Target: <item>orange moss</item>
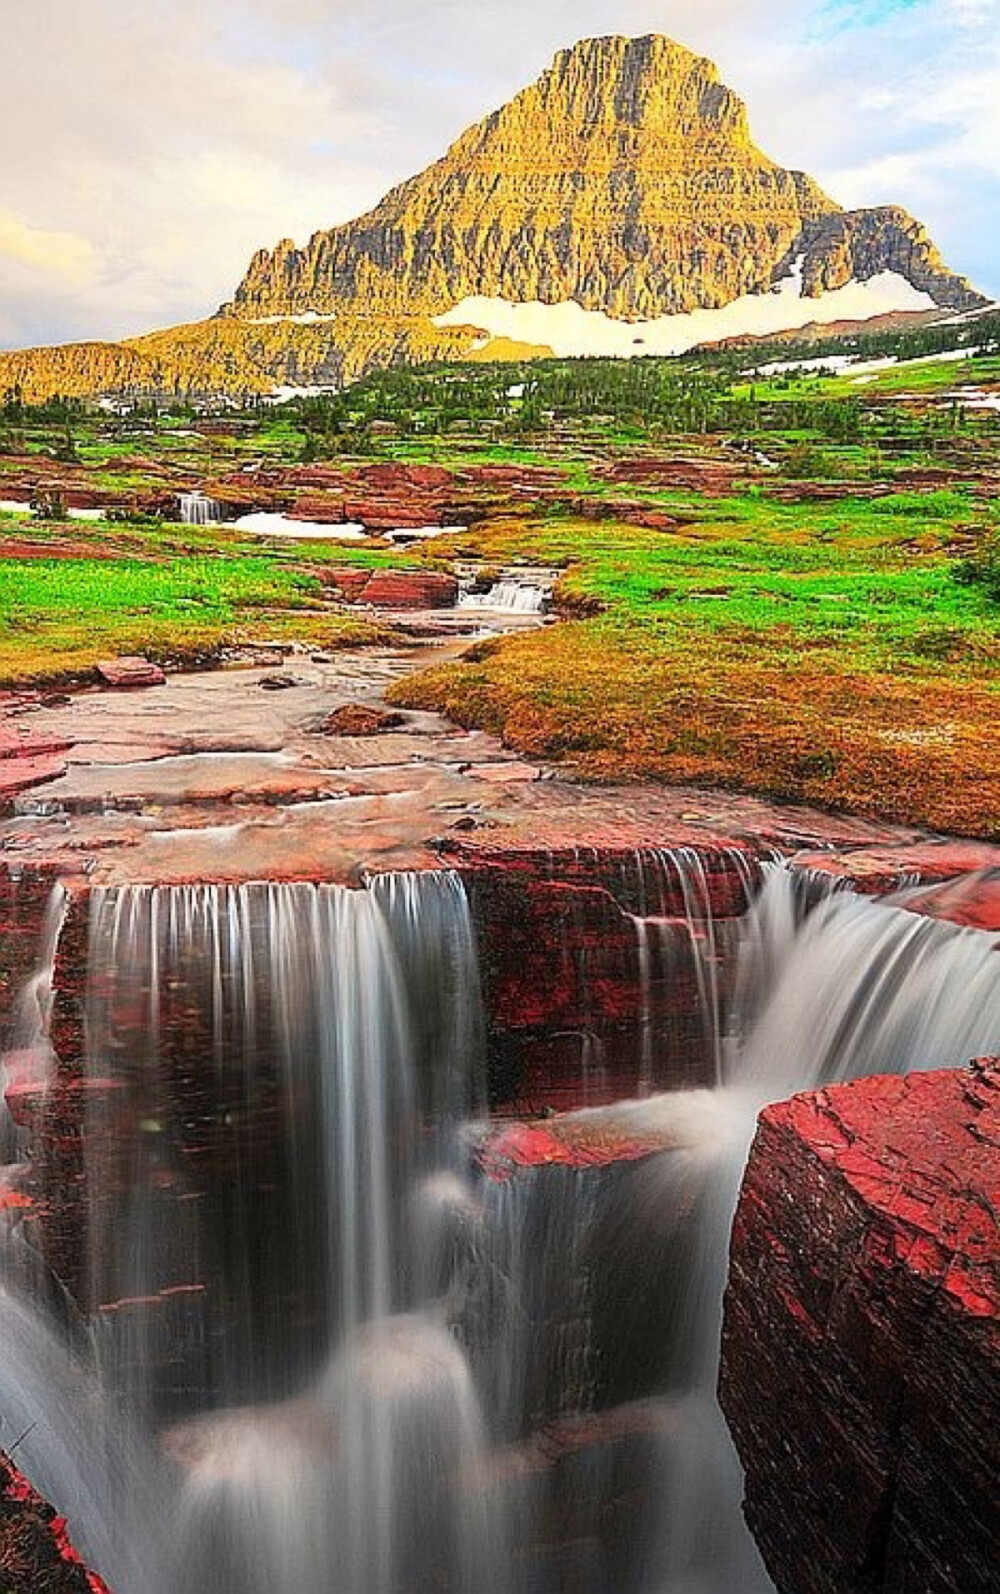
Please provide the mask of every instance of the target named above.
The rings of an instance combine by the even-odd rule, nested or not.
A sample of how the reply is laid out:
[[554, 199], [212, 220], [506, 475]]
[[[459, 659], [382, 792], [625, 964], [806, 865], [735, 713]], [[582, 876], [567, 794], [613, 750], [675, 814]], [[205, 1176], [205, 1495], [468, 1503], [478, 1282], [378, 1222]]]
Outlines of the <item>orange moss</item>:
[[891, 675], [848, 668], [833, 648], [819, 647], [782, 655], [776, 638], [753, 652], [739, 632], [679, 634], [651, 650], [612, 634], [598, 621], [565, 625], [479, 648], [457, 665], [444, 666], [398, 684], [391, 695], [399, 705], [443, 710], [461, 724], [488, 727], [525, 756], [569, 761], [576, 771], [600, 779], [633, 776], [743, 790], [961, 834], [994, 837], [1000, 834], [1000, 696], [981, 682], [932, 674]]

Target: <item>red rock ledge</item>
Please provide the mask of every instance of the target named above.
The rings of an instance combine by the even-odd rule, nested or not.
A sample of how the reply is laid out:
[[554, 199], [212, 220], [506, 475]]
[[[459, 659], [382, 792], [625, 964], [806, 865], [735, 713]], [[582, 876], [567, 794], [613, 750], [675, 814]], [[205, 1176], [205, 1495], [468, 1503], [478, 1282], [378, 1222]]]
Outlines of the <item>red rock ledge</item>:
[[6, 1594], [86, 1594], [109, 1594], [106, 1584], [96, 1575], [87, 1571], [67, 1535], [67, 1523], [37, 1492], [5, 1453], [0, 1452], [0, 1586]]
[[1000, 1466], [1000, 1059], [964, 1070], [870, 1079], [800, 1097], [767, 1110], [761, 1118], [734, 1224], [719, 1393], [747, 1472], [745, 1512], [781, 1594], [987, 1594], [1000, 1588], [1000, 1519], [995, 1492]]

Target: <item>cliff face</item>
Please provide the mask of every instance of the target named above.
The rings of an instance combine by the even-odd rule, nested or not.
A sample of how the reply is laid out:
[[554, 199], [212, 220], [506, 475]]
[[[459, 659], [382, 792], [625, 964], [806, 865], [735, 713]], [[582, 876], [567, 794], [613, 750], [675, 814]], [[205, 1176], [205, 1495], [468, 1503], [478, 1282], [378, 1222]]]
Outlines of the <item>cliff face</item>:
[[1000, 1174], [1000, 1062], [994, 1059], [965, 1070], [861, 1080], [771, 1107], [761, 1118], [733, 1229], [719, 1393], [746, 1470], [746, 1515], [779, 1591], [795, 1594], [988, 1594], [997, 1587], [1000, 1538], [995, 1502], [1000, 1381], [1000, 1295], [996, 1243]]
[[899, 208], [844, 213], [808, 176], [776, 166], [751, 141], [744, 103], [721, 82], [714, 64], [664, 37], [591, 39], [557, 55], [553, 66], [509, 104], [463, 134], [440, 161], [394, 191], [360, 220], [317, 234], [302, 251], [287, 240], [255, 257], [226, 313], [248, 318], [332, 312], [362, 303], [371, 314], [437, 314], [474, 295], [552, 304], [570, 300], [620, 319], [644, 319], [722, 306], [746, 294], [764, 292], [804, 255], [803, 291], [810, 295], [896, 269], [942, 305], [980, 302], [966, 283], [949, 272], [918, 224]]

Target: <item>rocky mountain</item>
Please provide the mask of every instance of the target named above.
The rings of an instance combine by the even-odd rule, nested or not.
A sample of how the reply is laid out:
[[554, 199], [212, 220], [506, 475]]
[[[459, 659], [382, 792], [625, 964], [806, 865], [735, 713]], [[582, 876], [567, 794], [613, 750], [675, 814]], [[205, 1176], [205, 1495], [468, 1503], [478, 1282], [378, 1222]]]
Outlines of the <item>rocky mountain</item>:
[[743, 102], [720, 81], [715, 65], [663, 36], [590, 38], [561, 53], [536, 82], [461, 136], [438, 162], [393, 190], [369, 214], [313, 237], [301, 250], [288, 240], [257, 254], [231, 300], [209, 321], [128, 341], [116, 357], [105, 346], [85, 345], [86, 359], [48, 350], [0, 358], [0, 389], [16, 378], [32, 397], [48, 390], [85, 392], [118, 372], [165, 389], [233, 388], [264, 392], [278, 384], [340, 383], [391, 361], [490, 356], [527, 345], [541, 352], [673, 352], [718, 338], [902, 311], [966, 310], [985, 302], [966, 280], [949, 271], [922, 226], [898, 206], [846, 212], [804, 173], [783, 169], [756, 148]]
[[440, 161], [394, 190], [370, 214], [315, 236], [302, 251], [287, 240], [257, 255], [224, 314], [248, 318], [332, 313], [363, 302], [372, 313], [438, 315], [471, 296], [553, 304], [569, 301], [623, 320], [647, 320], [725, 305], [745, 295], [765, 292], [803, 256], [803, 292], [810, 297], [886, 271], [897, 272], [939, 304], [962, 309], [980, 301], [968, 283], [948, 271], [920, 225], [898, 208], [846, 213], [804, 173], [782, 169], [759, 151], [751, 140], [745, 106], [720, 80], [715, 65], [663, 36], [593, 38], [557, 55], [553, 66], [509, 104], [463, 134]]

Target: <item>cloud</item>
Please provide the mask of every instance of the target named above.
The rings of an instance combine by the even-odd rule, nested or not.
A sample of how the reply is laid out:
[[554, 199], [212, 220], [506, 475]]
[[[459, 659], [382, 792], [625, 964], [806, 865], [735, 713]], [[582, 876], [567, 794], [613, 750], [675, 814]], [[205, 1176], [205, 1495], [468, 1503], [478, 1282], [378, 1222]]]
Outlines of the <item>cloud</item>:
[[537, 75], [560, 47], [591, 33], [663, 31], [716, 58], [724, 77], [747, 101], [757, 142], [777, 159], [812, 172], [835, 197], [857, 205], [895, 199], [922, 214], [949, 260], [1000, 295], [1000, 261], [989, 223], [1000, 198], [1000, 76], [998, 0], [843, 0], [702, 0], [696, 10], [685, 0], [450, 0], [158, 0], [34, 0], [5, 16], [4, 160], [0, 181], [0, 335], [6, 343], [86, 336], [114, 336], [208, 313], [230, 294], [254, 249], [286, 235], [301, 238], [369, 208], [393, 184], [432, 161], [464, 128]]
[[71, 232], [52, 231], [34, 227], [12, 211], [0, 208], [0, 258], [4, 264], [30, 268], [82, 286], [92, 279], [97, 265], [94, 247], [87, 238]]

